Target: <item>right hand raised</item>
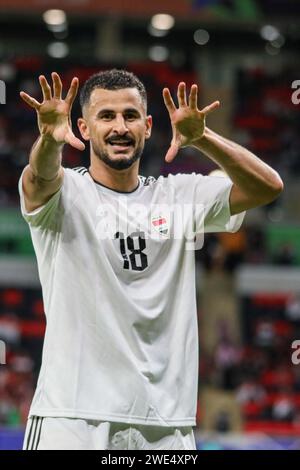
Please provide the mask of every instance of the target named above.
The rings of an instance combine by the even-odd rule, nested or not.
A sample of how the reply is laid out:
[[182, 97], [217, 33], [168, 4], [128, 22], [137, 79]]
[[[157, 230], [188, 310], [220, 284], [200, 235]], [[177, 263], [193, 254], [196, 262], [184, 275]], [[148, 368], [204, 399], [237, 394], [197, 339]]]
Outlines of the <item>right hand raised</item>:
[[85, 144], [74, 135], [71, 125], [71, 109], [75, 98], [77, 94], [79, 82], [77, 77], [73, 78], [66, 97], [62, 100], [62, 83], [58, 74], [54, 72], [51, 74], [53, 83], [53, 97], [51, 88], [46, 79], [42, 74], [39, 79], [43, 94], [43, 102], [40, 103], [28, 94], [22, 91], [20, 93], [21, 98], [30, 106], [36, 110], [38, 118], [38, 124], [41, 135], [49, 137], [59, 144], [67, 143], [79, 150], [84, 150]]

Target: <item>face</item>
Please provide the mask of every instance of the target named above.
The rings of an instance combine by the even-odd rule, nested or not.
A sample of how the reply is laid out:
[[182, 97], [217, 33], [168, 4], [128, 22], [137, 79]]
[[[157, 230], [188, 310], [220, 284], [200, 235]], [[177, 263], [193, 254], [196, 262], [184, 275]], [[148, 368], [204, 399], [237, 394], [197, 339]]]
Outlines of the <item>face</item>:
[[90, 140], [92, 149], [95, 156], [112, 168], [120, 170], [129, 168], [136, 161], [140, 158], [145, 144], [145, 140], [149, 138], [151, 134], [152, 120], [151, 116], [146, 116], [146, 111], [140, 95], [136, 88], [129, 88], [118, 90], [109, 90], [97, 88], [91, 94], [89, 103], [84, 107], [83, 114], [83, 118], [78, 119], [78, 124], [82, 137], [86, 140]]

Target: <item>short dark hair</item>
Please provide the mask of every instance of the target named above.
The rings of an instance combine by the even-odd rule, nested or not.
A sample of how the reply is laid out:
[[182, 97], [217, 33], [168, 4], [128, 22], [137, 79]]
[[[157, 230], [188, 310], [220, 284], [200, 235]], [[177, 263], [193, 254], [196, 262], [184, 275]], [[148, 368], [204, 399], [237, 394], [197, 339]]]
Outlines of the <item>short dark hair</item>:
[[138, 91], [141, 97], [146, 110], [147, 108], [147, 95], [146, 90], [144, 84], [140, 81], [138, 77], [131, 72], [125, 70], [119, 69], [113, 69], [102, 71], [92, 75], [84, 84], [81, 90], [80, 95], [80, 104], [82, 109], [89, 101], [92, 91], [97, 88], [102, 88], [108, 90], [117, 90], [127, 88], [137, 88]]

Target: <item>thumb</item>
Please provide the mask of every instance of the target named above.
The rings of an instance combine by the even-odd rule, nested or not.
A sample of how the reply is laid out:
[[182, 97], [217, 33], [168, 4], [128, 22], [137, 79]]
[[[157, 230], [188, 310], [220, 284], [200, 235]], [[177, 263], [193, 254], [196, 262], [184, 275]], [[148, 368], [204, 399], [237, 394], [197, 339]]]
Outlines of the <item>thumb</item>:
[[178, 144], [172, 143], [174, 144], [171, 144], [167, 152], [165, 157], [165, 161], [169, 163], [172, 162], [176, 155], [177, 155], [179, 148]]
[[206, 115], [207, 114], [213, 111], [219, 107], [220, 105], [220, 101], [216, 101], [212, 103], [201, 110], [202, 113]]
[[71, 132], [67, 134], [64, 141], [73, 147], [81, 151], [83, 151], [85, 148], [85, 144], [79, 139]]

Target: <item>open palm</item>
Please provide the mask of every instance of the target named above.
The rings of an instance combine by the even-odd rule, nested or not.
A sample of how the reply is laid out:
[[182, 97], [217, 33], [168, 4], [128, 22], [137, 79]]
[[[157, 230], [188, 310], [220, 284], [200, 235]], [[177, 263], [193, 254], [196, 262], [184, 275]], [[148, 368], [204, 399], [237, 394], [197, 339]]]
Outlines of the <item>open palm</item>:
[[53, 92], [45, 77], [42, 74], [39, 79], [43, 95], [43, 102], [39, 102], [25, 92], [20, 92], [21, 98], [30, 106], [36, 110], [38, 119], [38, 124], [41, 135], [48, 136], [60, 144], [67, 143], [79, 150], [83, 150], [86, 146], [73, 133], [71, 125], [71, 111], [74, 100], [77, 94], [79, 83], [77, 77], [73, 78], [65, 99], [62, 99], [62, 83], [58, 74], [54, 72], [51, 74], [53, 83]]
[[165, 159], [167, 162], [171, 162], [177, 154], [180, 148], [191, 144], [202, 137], [204, 132], [206, 115], [218, 107], [220, 103], [216, 101], [201, 110], [198, 109], [197, 104], [197, 85], [193, 84], [191, 88], [188, 103], [186, 96], [186, 84], [182, 81], [178, 87], [177, 94], [179, 107], [177, 109], [168, 88], [164, 88], [163, 93], [163, 98], [169, 114], [173, 133], [171, 143], [166, 155]]

